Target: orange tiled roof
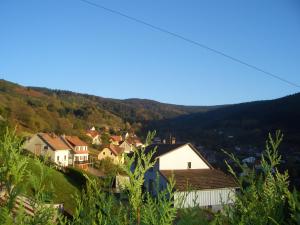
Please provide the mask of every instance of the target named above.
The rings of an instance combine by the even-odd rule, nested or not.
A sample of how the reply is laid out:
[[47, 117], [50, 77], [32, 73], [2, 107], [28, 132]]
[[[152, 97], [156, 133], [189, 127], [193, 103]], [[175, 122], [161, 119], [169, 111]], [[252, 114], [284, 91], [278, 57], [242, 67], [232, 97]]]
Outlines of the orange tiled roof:
[[135, 145], [139, 144], [143, 144], [142, 143], [139, 138], [135, 137], [130, 137], [126, 139], [127, 141], [127, 143]]
[[111, 138], [113, 141], [121, 142], [122, 141], [122, 137], [117, 135], [112, 135]]
[[95, 130], [87, 130], [86, 132], [86, 136], [87, 135], [93, 138], [97, 137], [97, 136], [101, 134], [97, 131]]
[[122, 154], [124, 150], [125, 149], [118, 146], [111, 144], [107, 147], [112, 151], [113, 154], [117, 156], [118, 155]]
[[39, 133], [38, 136], [48, 144], [54, 150], [70, 150], [70, 147], [58, 136], [54, 134], [46, 133]]
[[87, 154], [88, 152], [88, 150], [77, 150], [73, 149], [72, 151], [76, 154]]
[[87, 144], [79, 138], [76, 136], [65, 136], [65, 138], [68, 142], [69, 143], [74, 147], [75, 146], [88, 146], [88, 144]]

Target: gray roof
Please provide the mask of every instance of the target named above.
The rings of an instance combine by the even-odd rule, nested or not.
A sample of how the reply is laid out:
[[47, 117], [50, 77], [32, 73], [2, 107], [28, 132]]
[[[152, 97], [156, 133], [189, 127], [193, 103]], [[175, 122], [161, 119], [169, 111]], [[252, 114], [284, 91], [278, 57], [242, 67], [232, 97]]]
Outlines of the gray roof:
[[238, 184], [232, 176], [226, 174], [219, 170], [215, 169], [189, 169], [187, 170], [161, 170], [160, 172], [167, 180], [173, 177], [175, 181], [175, 189], [180, 191], [197, 190], [213, 189], [226, 188], [237, 188]]

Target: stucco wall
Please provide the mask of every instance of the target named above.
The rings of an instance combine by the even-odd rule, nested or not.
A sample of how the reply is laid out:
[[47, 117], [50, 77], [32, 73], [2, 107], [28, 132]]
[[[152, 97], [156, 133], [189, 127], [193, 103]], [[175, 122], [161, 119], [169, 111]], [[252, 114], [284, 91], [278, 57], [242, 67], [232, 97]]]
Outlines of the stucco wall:
[[109, 150], [111, 149], [105, 148], [98, 154], [98, 160], [102, 160], [103, 159], [108, 158], [112, 159], [113, 163], [117, 164], [122, 163], [124, 163], [124, 158], [123, 154], [118, 156], [116, 156]]
[[[48, 156], [52, 158], [53, 152], [54, 151], [41, 139], [40, 139], [38, 135], [33, 135], [32, 138], [25, 142], [23, 148], [33, 153], [34, 154], [36, 154], [35, 149], [36, 151], [36, 145], [40, 145], [40, 155], [44, 156]], [[45, 150], [45, 146], [48, 146], [46, 149]]]
[[[69, 150], [52, 150], [50, 146], [41, 139], [38, 135], [34, 135], [30, 140], [26, 141], [23, 147], [25, 149], [33, 153], [34, 154], [36, 154], [35, 149], [36, 151], [36, 145], [40, 145], [40, 155], [47, 157], [50, 157], [51, 161], [63, 166], [68, 166], [68, 164]], [[57, 160], [57, 156], [59, 156], [59, 161]], [[66, 161], [65, 159], [64, 155], [65, 157], [66, 155]], [[44, 147], [47, 146], [47, 148]]]
[[111, 153], [111, 152], [108, 148], [104, 148], [98, 155], [98, 160], [100, 160], [104, 159], [108, 157], [112, 159], [113, 161], [115, 157], [115, 155]]
[[[56, 150], [52, 156], [52, 161], [53, 161], [59, 165], [64, 166], [68, 166], [68, 162], [69, 150]], [[59, 156], [59, 160], [58, 158]]]
[[132, 147], [125, 141], [119, 146], [122, 148], [124, 148], [124, 152], [127, 153], [133, 152], [132, 151]]
[[191, 169], [209, 169], [209, 167], [189, 145], [185, 145], [164, 155], [159, 158], [159, 169], [162, 170], [172, 170], [187, 169], [188, 167], [188, 162], [191, 162]]

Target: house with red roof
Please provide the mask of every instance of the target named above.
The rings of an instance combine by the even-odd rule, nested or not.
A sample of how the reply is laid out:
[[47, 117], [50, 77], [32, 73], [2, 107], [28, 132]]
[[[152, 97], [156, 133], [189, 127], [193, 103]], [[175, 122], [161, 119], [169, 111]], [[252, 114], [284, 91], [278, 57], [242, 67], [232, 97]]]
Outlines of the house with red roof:
[[60, 166], [66, 167], [70, 165], [74, 166], [78, 166], [83, 169], [87, 168], [88, 162], [88, 155], [89, 157], [88, 149], [88, 145], [76, 136], [66, 136], [64, 135], [60, 136], [53, 133], [38, 133], [33, 135], [30, 139], [25, 142], [23, 148], [36, 155], [41, 156], [48, 158], [53, 162]]
[[63, 141], [60, 136], [56, 135], [53, 133], [38, 133], [34, 135], [30, 138], [30, 139], [26, 141], [23, 147], [25, 149], [38, 156], [43, 156], [50, 159], [50, 160], [58, 165], [65, 167], [69, 165], [69, 159], [71, 148], [68, 144]]
[[103, 144], [102, 143], [101, 139], [101, 135], [100, 132], [98, 132], [94, 127], [86, 131], [86, 135], [92, 139], [92, 144], [99, 145]]
[[124, 149], [124, 152], [128, 154], [129, 153], [134, 151], [134, 148], [132, 144], [126, 140], [124, 140], [124, 142], [123, 140], [119, 146], [120, 147]]
[[119, 145], [122, 140], [123, 140], [122, 136], [118, 135], [111, 135], [110, 140], [109, 139], [110, 143], [111, 143], [115, 145]]
[[124, 148], [120, 148], [122, 147], [115, 145], [111, 143], [110, 144], [104, 147], [99, 153], [97, 157], [98, 160], [103, 160], [101, 159], [109, 158], [116, 164], [120, 164], [124, 163]]
[[69, 159], [69, 164], [79, 167], [83, 169], [87, 169], [89, 161], [87, 160], [89, 159], [88, 144], [86, 143], [76, 136], [68, 136], [62, 135], [61, 137], [71, 149], [70, 154], [71, 152]]

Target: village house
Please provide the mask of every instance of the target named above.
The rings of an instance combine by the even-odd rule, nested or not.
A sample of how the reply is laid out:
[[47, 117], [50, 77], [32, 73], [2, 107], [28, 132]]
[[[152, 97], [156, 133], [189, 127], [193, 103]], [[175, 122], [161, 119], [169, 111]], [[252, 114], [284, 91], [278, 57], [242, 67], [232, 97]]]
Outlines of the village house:
[[120, 147], [124, 149], [124, 153], [129, 154], [127, 153], [133, 152], [133, 145], [131, 144], [126, 140], [124, 142], [123, 140], [119, 146]]
[[61, 137], [56, 135], [53, 133], [38, 133], [34, 135], [27, 141], [26, 141], [23, 148], [38, 156], [43, 156], [50, 159], [50, 160], [58, 165], [65, 167], [69, 165], [69, 156], [71, 149], [61, 138]]
[[102, 143], [100, 131], [99, 133], [95, 128], [96, 127], [92, 127], [92, 128], [86, 131], [86, 135], [91, 138], [92, 142], [92, 144], [97, 145], [101, 145]]
[[101, 159], [109, 158], [111, 159], [113, 163], [118, 164], [123, 164], [124, 162], [124, 148], [122, 148], [119, 146], [115, 145], [111, 143], [112, 144], [110, 144], [102, 149], [99, 153], [97, 157], [98, 160], [103, 160]]
[[123, 148], [125, 153], [127, 154], [134, 151], [134, 149], [139, 147], [143, 146], [142, 142], [136, 137], [128, 137], [128, 138], [121, 142], [120, 143], [119, 147]]
[[119, 145], [122, 140], [123, 140], [122, 136], [116, 135], [111, 135], [111, 138], [110, 136], [109, 142], [113, 144], [114, 145]]
[[[174, 177], [175, 183], [175, 194], [174, 199], [175, 203], [174, 207], [183, 208], [198, 206], [203, 207], [208, 207], [215, 211], [221, 209], [223, 204], [232, 204], [234, 201], [235, 193], [237, 185], [234, 179], [221, 171], [213, 168], [193, 146], [189, 143], [182, 144], [156, 144], [148, 146], [145, 151], [146, 154], [157, 146], [156, 152], [154, 154], [152, 158], [157, 160], [155, 166], [146, 173], [144, 186], [151, 194], [156, 195], [157, 191], [155, 187], [158, 187], [160, 191], [166, 188], [168, 182], [171, 177]], [[159, 184], [156, 184], [158, 174], [159, 178]]]
[[76, 136], [68, 136], [62, 135], [62, 139], [71, 147], [72, 151], [70, 151], [69, 162], [69, 164], [73, 165], [82, 169], [87, 169], [89, 161], [89, 157], [88, 146], [86, 143]]
[[65, 167], [69, 165], [74, 165], [72, 166], [81, 165], [80, 167], [86, 167], [88, 160], [88, 148], [87, 144], [75, 136], [59, 136], [52, 133], [38, 133], [34, 135], [29, 139], [25, 142], [23, 148], [27, 150], [36, 155], [41, 156], [48, 158], [53, 162], [60, 166]]
[[135, 147], [141, 147], [143, 144], [140, 139], [136, 136], [131, 136], [133, 137], [128, 137], [126, 140], [129, 144]]

